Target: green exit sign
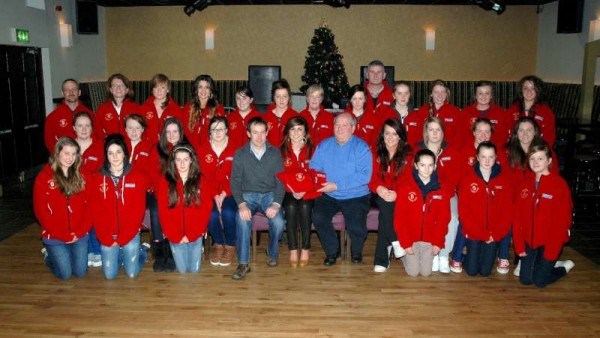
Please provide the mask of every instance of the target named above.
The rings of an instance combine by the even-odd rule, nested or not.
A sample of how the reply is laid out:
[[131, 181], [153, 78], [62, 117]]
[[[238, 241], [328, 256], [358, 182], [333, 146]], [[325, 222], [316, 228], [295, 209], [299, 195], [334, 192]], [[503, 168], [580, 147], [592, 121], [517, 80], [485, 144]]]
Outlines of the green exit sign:
[[30, 41], [29, 34], [29, 30], [24, 29], [20, 29], [16, 28], [15, 30], [15, 34], [16, 42], [23, 43], [27, 43]]

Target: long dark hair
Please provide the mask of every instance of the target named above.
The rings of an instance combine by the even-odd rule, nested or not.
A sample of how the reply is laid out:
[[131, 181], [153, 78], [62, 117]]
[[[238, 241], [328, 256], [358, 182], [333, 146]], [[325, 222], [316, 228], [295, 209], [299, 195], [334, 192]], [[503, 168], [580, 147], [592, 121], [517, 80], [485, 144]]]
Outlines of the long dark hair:
[[165, 175], [169, 185], [168, 197], [169, 203], [169, 208], [174, 208], [179, 202], [179, 196], [177, 192], [177, 181], [181, 179], [177, 170], [175, 159], [177, 153], [186, 152], [189, 154], [191, 160], [190, 167], [187, 179], [183, 186], [183, 200], [184, 206], [188, 207], [200, 204], [200, 169], [195, 151], [191, 145], [187, 143], [181, 143], [174, 147], [169, 157], [168, 164], [168, 168]]
[[106, 137], [104, 145], [104, 161], [103, 166], [108, 170], [110, 170], [110, 163], [108, 155], [108, 150], [110, 146], [114, 144], [120, 147], [124, 154], [124, 168], [126, 167], [129, 161], [129, 153], [124, 137], [120, 134], [111, 134]]
[[192, 91], [192, 98], [190, 101], [190, 117], [188, 127], [192, 131], [199, 120], [202, 109], [200, 100], [198, 97], [198, 89], [202, 80], [208, 83], [210, 88], [211, 93], [206, 105], [206, 108], [208, 108], [209, 116], [213, 115], [218, 105], [218, 102], [215, 96], [216, 88], [215, 82], [210, 75], [203, 74], [198, 76], [194, 81], [194, 85]]
[[543, 102], [544, 98], [544, 88], [545, 84], [543, 80], [535, 75], [529, 75], [522, 78], [518, 83], [518, 97], [517, 101], [519, 102], [520, 106], [520, 111], [522, 114], [525, 110], [525, 105], [523, 93], [523, 85], [528, 81], [532, 82], [536, 95], [535, 101], [530, 110], [530, 113], [535, 117], [535, 106], [539, 103]]
[[[81, 173], [80, 168], [82, 164], [82, 161], [79, 144], [73, 139], [69, 137], [60, 137], [54, 147], [54, 152], [50, 160], [50, 165], [54, 173], [53, 178], [61, 193], [68, 196], [69, 195], [77, 193], [85, 189], [85, 181]], [[65, 146], [75, 147], [77, 149], [77, 153], [75, 161], [67, 170], [67, 176], [64, 175], [63, 171], [60, 167], [59, 159], [60, 153]]]
[[171, 86], [169, 78], [165, 75], [161, 73], [154, 75], [150, 81], [150, 85], [151, 91], [158, 85], [161, 84], [165, 84], [167, 88], [167, 94], [164, 101], [161, 104], [161, 108], [164, 109], [167, 107], [170, 101], [170, 96]]
[[[366, 90], [363, 85], [357, 84], [351, 87], [348, 93], [348, 97], [350, 101], [349, 100], [348, 105], [349, 105], [353, 104], [351, 102], [351, 100], [354, 94], [358, 92], [362, 92], [365, 96], [365, 102], [363, 106], [363, 111], [366, 107], [367, 101], [367, 95]], [[352, 108], [353, 110], [353, 107], [351, 106]]]
[[[395, 166], [394, 174], [394, 178], [396, 178], [404, 168], [407, 155], [411, 152], [411, 148], [407, 143], [407, 137], [405, 129], [398, 119], [387, 119], [383, 124], [377, 140], [377, 156], [380, 162], [379, 172], [377, 173], [381, 179], [389, 169], [390, 166], [393, 162]], [[384, 139], [385, 130], [385, 126], [391, 127], [397, 134], [400, 138], [398, 148], [392, 158], [390, 159], [389, 153], [386, 147]]]
[[300, 125], [304, 127], [305, 131], [305, 147], [307, 147], [307, 158], [310, 159], [312, 155], [313, 149], [313, 145], [310, 137], [308, 123], [303, 117], [299, 116], [294, 116], [288, 120], [284, 128], [284, 137], [282, 142], [280, 146], [280, 151], [283, 159], [289, 157], [289, 147], [291, 140], [289, 134], [290, 129], [296, 126]]
[[184, 134], [182, 124], [176, 117], [170, 117], [165, 120], [164, 126], [160, 134], [159, 141], [157, 145], [157, 148], [160, 160], [160, 168], [162, 173], [165, 173], [167, 169], [167, 164], [170, 153], [171, 146], [166, 137], [167, 127], [172, 124], [176, 125], [179, 131], [180, 135], [179, 141], [176, 143], [179, 144], [185, 141], [187, 144], [187, 139]]
[[534, 119], [530, 117], [521, 117], [516, 123], [506, 147], [508, 150], [508, 161], [511, 168], [519, 167], [523, 169], [527, 168], [527, 155], [528, 151], [524, 151], [521, 146], [520, 142], [518, 138], [518, 131], [521, 124], [525, 123], [529, 123], [533, 125], [535, 133], [534, 137], [530, 146], [530, 148], [535, 145], [543, 142], [540, 130], [538, 125]]

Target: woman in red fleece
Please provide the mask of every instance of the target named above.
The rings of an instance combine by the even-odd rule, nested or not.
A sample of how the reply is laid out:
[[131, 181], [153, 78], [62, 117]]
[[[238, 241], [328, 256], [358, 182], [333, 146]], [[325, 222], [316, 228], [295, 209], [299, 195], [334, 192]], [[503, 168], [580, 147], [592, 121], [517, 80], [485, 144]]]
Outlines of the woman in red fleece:
[[308, 123], [310, 135], [315, 147], [322, 141], [327, 138], [333, 136], [333, 125], [334, 115], [325, 110], [322, 104], [324, 97], [324, 91], [321, 85], [317, 84], [313, 84], [307, 88], [306, 96], [307, 106], [300, 114]]
[[530, 117], [534, 119], [539, 126], [543, 139], [552, 147], [554, 144], [556, 136], [556, 123], [555, 115], [551, 108], [543, 101], [544, 95], [544, 83], [542, 79], [532, 75], [522, 77], [518, 84], [518, 98], [507, 110], [507, 115], [512, 122], [511, 129], [520, 117]]
[[149, 169], [148, 166], [150, 155], [154, 145], [148, 140], [143, 138], [144, 132], [147, 126], [144, 118], [138, 114], [130, 114], [125, 119], [125, 127], [127, 135], [127, 149], [129, 154], [129, 162], [135, 167], [140, 169], [145, 172]]
[[184, 127], [186, 136], [196, 151], [200, 149], [201, 145], [209, 141], [209, 123], [212, 117], [217, 116], [225, 116], [224, 108], [218, 101], [215, 95], [216, 91], [216, 86], [213, 79], [210, 75], [200, 75], [194, 80], [194, 84], [192, 92], [192, 98], [184, 107], [181, 114], [181, 121]]
[[291, 108], [291, 91], [289, 83], [284, 79], [282, 79], [277, 81], [273, 82], [271, 91], [273, 104], [269, 105], [265, 114], [262, 116], [267, 123], [268, 128], [267, 141], [276, 148], [280, 146], [285, 135], [284, 132], [284, 128], [288, 120], [299, 114]]
[[122, 264], [127, 276], [131, 278], [136, 277], [146, 261], [149, 244], [140, 245], [140, 232], [146, 206], [146, 192], [147, 188], [146, 177], [141, 170], [133, 168], [129, 161], [129, 156], [126, 144], [123, 136], [119, 134], [108, 135], [104, 145], [105, 161], [98, 174], [93, 177], [89, 184], [88, 193], [95, 232], [101, 244], [102, 256], [102, 268], [105, 279], [115, 279]]
[[386, 118], [388, 116], [380, 116], [373, 110], [369, 110], [366, 103], [367, 99], [366, 89], [361, 85], [355, 85], [350, 88], [349, 93], [350, 101], [348, 105], [346, 106], [345, 111], [353, 115], [356, 121], [356, 125], [354, 135], [362, 139], [371, 147], [376, 147], [377, 139], [383, 122], [382, 118]]
[[117, 133], [119, 133], [125, 136], [124, 123], [124, 118], [131, 113], [140, 113], [140, 106], [132, 100], [134, 94], [131, 88], [131, 83], [125, 75], [118, 73], [110, 76], [107, 81], [107, 90], [108, 100], [99, 106], [96, 113], [94, 124], [96, 136], [99, 141], [103, 142], [107, 135]]
[[200, 169], [196, 153], [190, 144], [178, 144], [173, 149], [169, 158], [167, 171], [156, 187], [160, 221], [165, 235], [169, 240], [171, 249], [177, 270], [181, 273], [189, 272], [196, 273], [201, 270], [202, 244], [203, 237], [206, 232], [208, 223], [213, 205], [211, 191], [205, 188], [205, 184], [201, 180]]
[[[463, 113], [468, 122], [465, 125], [470, 132], [475, 121], [480, 118], [487, 118], [493, 126], [494, 133], [493, 134], [491, 140], [497, 147], [500, 147], [508, 141], [509, 133], [509, 129], [512, 124], [503, 108], [495, 104], [493, 94], [493, 84], [489, 81], [478, 81], [475, 85], [474, 103], [464, 108], [463, 109]], [[466, 142], [469, 138], [465, 138], [465, 144], [470, 143]]]
[[427, 276], [431, 275], [433, 260], [444, 245], [450, 214], [450, 197], [440, 184], [435, 167], [435, 155], [429, 149], [422, 149], [416, 153], [411, 177], [401, 182], [397, 190], [397, 196], [394, 215], [394, 226], [400, 242], [407, 252], [402, 259], [407, 274], [413, 277], [420, 275]]
[[422, 139], [423, 124], [424, 120], [419, 118], [419, 116], [414, 108], [414, 106], [411, 102], [411, 89], [410, 84], [406, 81], [398, 81], [394, 83], [393, 101], [388, 105], [382, 104], [378, 110], [378, 114], [385, 116], [385, 119], [390, 118], [398, 119], [406, 130], [407, 141], [410, 145]]
[[88, 241], [88, 233], [91, 227], [91, 221], [87, 207], [87, 196], [85, 192], [86, 180], [80, 169], [82, 162], [77, 142], [69, 137], [61, 137], [57, 141], [50, 163], [45, 165], [36, 178], [33, 190], [34, 213], [41, 227], [41, 237], [45, 247], [42, 251], [45, 257], [45, 261], [54, 275], [61, 279], [67, 279], [72, 276], [81, 277], [87, 273]]
[[519, 187], [517, 193], [515, 223], [513, 228], [515, 253], [521, 258], [520, 282], [525, 285], [534, 284], [538, 287], [544, 287], [555, 282], [560, 278], [566, 275], [575, 265], [571, 260], [557, 261], [564, 245], [569, 239], [570, 228], [572, 223], [572, 202], [570, 189], [565, 181], [558, 175], [552, 173], [549, 168], [554, 165], [550, 147], [545, 142], [531, 147], [528, 157], [528, 160], [532, 173]]
[[253, 104], [254, 96], [253, 92], [249, 87], [243, 86], [238, 89], [235, 96], [236, 102], [236, 109], [227, 116], [227, 119], [229, 123], [228, 134], [228, 142], [235, 150], [243, 146], [248, 142], [247, 129], [247, 125], [250, 120], [255, 117], [262, 117], [261, 113], [255, 110]]
[[149, 140], [151, 144], [156, 144], [159, 140], [160, 133], [163, 128], [165, 120], [170, 117], [174, 117], [181, 120], [181, 107], [174, 101], [170, 95], [171, 87], [169, 78], [163, 74], [157, 74], [150, 80], [151, 94], [140, 108], [140, 114], [145, 118], [146, 122], [145, 138]]
[[489, 277], [495, 262], [499, 243], [509, 233], [512, 217], [512, 193], [509, 178], [502, 170], [501, 166], [497, 163], [496, 146], [487, 140], [477, 145], [477, 161], [467, 173], [460, 183], [458, 193], [460, 197], [458, 203], [462, 232], [466, 239], [467, 253], [464, 264], [465, 270], [469, 276], [474, 276], [478, 274]]

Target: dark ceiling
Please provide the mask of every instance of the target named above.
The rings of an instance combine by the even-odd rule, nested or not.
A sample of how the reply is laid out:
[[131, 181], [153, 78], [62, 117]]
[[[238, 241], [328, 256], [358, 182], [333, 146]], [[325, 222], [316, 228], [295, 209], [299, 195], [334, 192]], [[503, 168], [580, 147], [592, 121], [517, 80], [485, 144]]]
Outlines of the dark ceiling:
[[[387, 5], [391, 4], [412, 5], [475, 5], [477, 0], [345, 0], [353, 5]], [[183, 6], [190, 1], [182, 0], [97, 0], [98, 5], [106, 7], [148, 6]], [[323, 0], [212, 0], [211, 5], [303, 5], [312, 4], [319, 5], [323, 5]], [[505, 6], [520, 5], [540, 5], [556, 1], [557, 0], [503, 0]]]

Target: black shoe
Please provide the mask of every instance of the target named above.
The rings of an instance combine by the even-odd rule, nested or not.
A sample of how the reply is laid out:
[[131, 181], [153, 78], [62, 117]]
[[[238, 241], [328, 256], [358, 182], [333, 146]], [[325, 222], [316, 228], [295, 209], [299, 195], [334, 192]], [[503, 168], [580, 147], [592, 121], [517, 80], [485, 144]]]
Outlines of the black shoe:
[[362, 254], [358, 254], [356, 255], [352, 255], [351, 259], [352, 263], [353, 263], [357, 264], [362, 263], [363, 259]]
[[164, 267], [165, 261], [164, 252], [163, 250], [164, 246], [162, 241], [158, 241], [156, 242], [152, 242], [153, 256], [154, 261], [153, 264], [153, 271], [156, 272], [164, 272], [165, 270], [165, 265]]
[[232, 276], [232, 279], [236, 280], [240, 280], [245, 278], [246, 274], [251, 271], [249, 265], [247, 264], [239, 264]]
[[168, 240], [165, 239], [163, 243], [164, 243], [163, 252], [164, 250], [164, 271], [167, 272], [171, 272], [175, 271], [176, 267], [172, 253], [170, 245]]
[[324, 265], [327, 266], [332, 266], [336, 264], [337, 256], [338, 255], [329, 255], [325, 258], [324, 263]]

